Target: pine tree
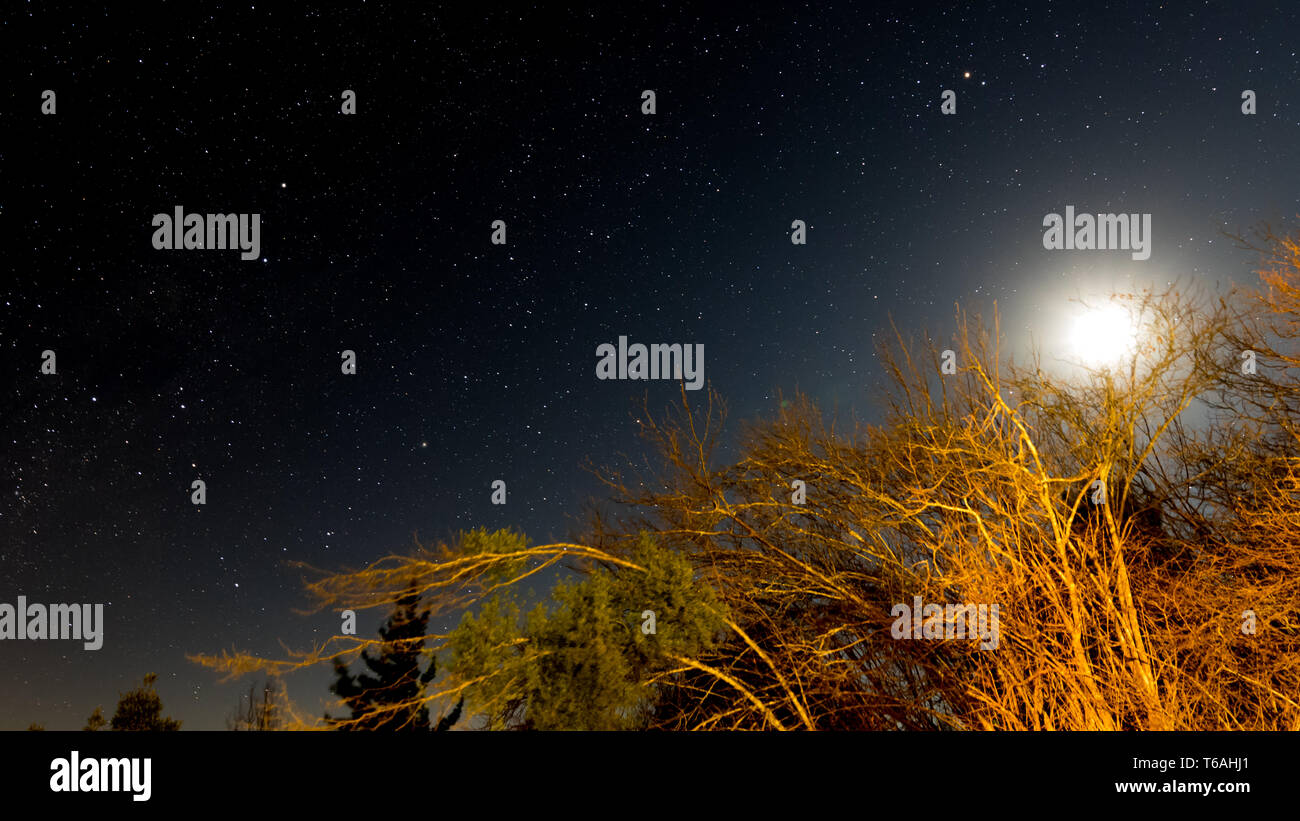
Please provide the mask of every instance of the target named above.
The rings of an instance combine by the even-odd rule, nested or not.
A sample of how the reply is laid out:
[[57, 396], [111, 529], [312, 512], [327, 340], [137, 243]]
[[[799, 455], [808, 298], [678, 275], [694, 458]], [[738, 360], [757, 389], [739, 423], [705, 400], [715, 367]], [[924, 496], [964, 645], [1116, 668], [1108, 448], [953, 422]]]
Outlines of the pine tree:
[[335, 660], [334, 669], [337, 680], [330, 688], [351, 711], [351, 718], [334, 718], [326, 714], [326, 720], [341, 730], [398, 731], [440, 731], [448, 729], [459, 719], [463, 701], [431, 728], [428, 708], [423, 699], [426, 685], [436, 676], [436, 659], [431, 657], [427, 669], [422, 673], [420, 669], [430, 608], [421, 605], [419, 592], [411, 588], [397, 600], [395, 610], [380, 629], [381, 648], [377, 656], [363, 650], [361, 658], [369, 672], [353, 676], [346, 665]]

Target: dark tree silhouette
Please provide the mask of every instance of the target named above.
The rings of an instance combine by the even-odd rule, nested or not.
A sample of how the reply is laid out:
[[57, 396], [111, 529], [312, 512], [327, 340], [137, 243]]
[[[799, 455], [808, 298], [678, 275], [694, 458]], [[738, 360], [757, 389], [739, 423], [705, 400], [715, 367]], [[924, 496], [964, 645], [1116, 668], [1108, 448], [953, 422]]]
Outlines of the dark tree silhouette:
[[429, 608], [421, 604], [419, 592], [412, 587], [396, 601], [396, 608], [379, 631], [380, 649], [376, 656], [368, 650], [362, 652], [361, 659], [369, 672], [353, 676], [345, 665], [335, 659], [334, 668], [337, 679], [330, 690], [341, 698], [352, 714], [349, 718], [335, 718], [326, 713], [326, 720], [340, 730], [397, 731], [441, 731], [449, 729], [460, 717], [463, 700], [449, 713], [431, 727], [424, 687], [436, 676], [436, 658], [431, 655], [427, 669], [421, 672], [421, 658], [424, 654]]
[[162, 701], [154, 687], [157, 677], [153, 672], [144, 677], [142, 686], [121, 695], [114, 715], [110, 724], [112, 731], [175, 731], [180, 729], [181, 722], [162, 715]]

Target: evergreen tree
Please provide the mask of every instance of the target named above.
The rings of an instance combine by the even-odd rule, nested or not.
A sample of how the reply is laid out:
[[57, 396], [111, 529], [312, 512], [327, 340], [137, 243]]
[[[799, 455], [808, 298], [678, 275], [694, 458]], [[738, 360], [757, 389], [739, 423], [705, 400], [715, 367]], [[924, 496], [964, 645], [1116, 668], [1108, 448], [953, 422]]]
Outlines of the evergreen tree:
[[111, 729], [117, 731], [175, 731], [180, 729], [181, 722], [162, 715], [162, 701], [154, 687], [157, 677], [153, 672], [144, 677], [142, 686], [121, 695], [114, 715], [111, 720]]
[[[625, 546], [624, 567], [608, 562], [575, 579], [558, 581], [545, 600], [524, 616], [509, 589], [494, 594], [475, 612], [467, 611], [450, 639], [452, 675], [461, 681], [474, 681], [470, 713], [482, 718], [484, 729], [557, 730], [634, 730], [650, 728], [660, 689], [671, 686], [680, 674], [681, 661], [711, 646], [724, 625], [716, 597], [709, 584], [697, 576], [689, 558], [643, 532]], [[528, 552], [528, 541], [520, 532], [479, 530], [462, 535], [461, 549], [467, 553], [504, 557]], [[520, 565], [518, 560], [503, 564], [505, 578], [516, 576]]]
[[378, 656], [364, 650], [360, 658], [369, 671], [353, 676], [346, 665], [335, 660], [334, 669], [337, 680], [330, 688], [351, 711], [351, 718], [334, 718], [326, 713], [325, 719], [340, 730], [416, 731], [446, 730], [459, 719], [463, 701], [431, 728], [428, 706], [424, 702], [425, 686], [436, 676], [436, 659], [431, 656], [427, 669], [421, 673], [421, 659], [425, 643], [429, 611], [428, 606], [421, 606], [419, 593], [412, 587], [397, 600], [395, 609], [379, 631], [381, 646]]

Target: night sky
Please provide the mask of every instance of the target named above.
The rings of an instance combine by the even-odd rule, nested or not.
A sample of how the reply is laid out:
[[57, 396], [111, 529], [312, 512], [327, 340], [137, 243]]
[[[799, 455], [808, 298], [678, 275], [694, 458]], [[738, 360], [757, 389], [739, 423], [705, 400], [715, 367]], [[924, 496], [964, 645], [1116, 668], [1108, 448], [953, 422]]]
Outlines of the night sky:
[[[223, 684], [184, 655], [233, 647], [276, 656], [337, 632], [337, 614], [306, 616], [298, 561], [340, 570], [470, 526], [517, 527], [538, 541], [568, 536], [601, 486], [582, 466], [642, 459], [635, 423], [643, 396], [657, 409], [678, 398], [678, 382], [598, 381], [595, 348], [626, 335], [631, 342], [703, 344], [705, 382], [727, 400], [733, 421], [772, 415], [780, 395], [804, 390], [826, 409], [870, 420], [880, 374], [872, 349], [892, 316], [902, 328], [951, 332], [954, 302], [985, 312], [997, 301], [1009, 350], [1057, 357], [1071, 299], [1179, 280], [1214, 289], [1252, 280], [1257, 258], [1222, 236], [1265, 221], [1282, 226], [1300, 215], [1300, 21], [1297, 12], [1238, 4], [983, 4], [967, 9], [822, 3], [718, 12], [665, 7], [573, 12], [551, 9], [440, 11], [426, 4], [312, 12], [253, 4], [61, 10], [16, 3], [1, 19], [7, 67], [0, 104], [0, 215], [5, 247], [0, 314], [5, 379], [0, 401], [0, 601], [105, 603], [104, 648], [89, 652], [74, 640], [0, 642], [0, 729], [79, 729], [97, 704], [110, 715], [120, 693], [154, 670], [166, 712], [191, 729], [219, 729], [249, 683]], [[1044, 250], [1043, 216], [1065, 209], [1152, 214], [1152, 253]], [[152, 217], [180, 206], [193, 213], [260, 213], [260, 258], [244, 262], [236, 250], [154, 250]], [[289, 679], [289, 695], [310, 714], [325, 709], [330, 674], [324, 669]], [[190, 504], [192, 480], [207, 482], [207, 505]], [[490, 504], [494, 479], [507, 481], [507, 504]], [[357, 375], [342, 375], [340, 353], [357, 352]], [[807, 245], [790, 243], [794, 219], [807, 222]], [[956, 115], [939, 112], [944, 89], [956, 91]], [[1258, 114], [1242, 114], [1242, 90], [1256, 92]], [[340, 113], [343, 90], [356, 91], [356, 115]], [[45, 349], [57, 352], [57, 374], [40, 373]], [[56, 91], [56, 114], [41, 114], [43, 90]], [[496, 219], [508, 226], [505, 246], [489, 242]], [[645, 89], [655, 91], [657, 112], [641, 114]], [[382, 613], [358, 628], [371, 636]]]

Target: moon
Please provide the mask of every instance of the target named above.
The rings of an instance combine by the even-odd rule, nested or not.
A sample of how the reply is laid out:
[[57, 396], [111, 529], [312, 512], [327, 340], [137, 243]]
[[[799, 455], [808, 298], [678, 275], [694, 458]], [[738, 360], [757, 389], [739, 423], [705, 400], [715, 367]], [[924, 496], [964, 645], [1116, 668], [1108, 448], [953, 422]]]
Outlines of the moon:
[[1075, 317], [1070, 332], [1070, 346], [1073, 352], [1084, 364], [1094, 367], [1102, 367], [1116, 364], [1133, 354], [1137, 350], [1138, 336], [1138, 327], [1128, 311], [1118, 304], [1110, 304], [1086, 309]]

